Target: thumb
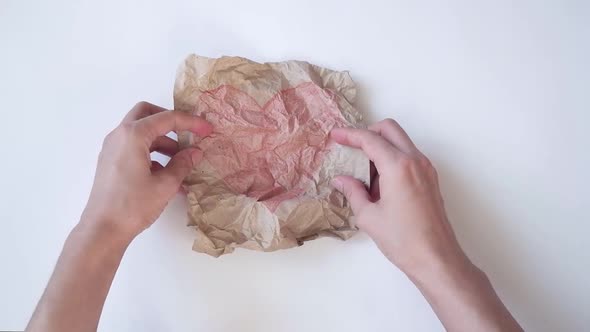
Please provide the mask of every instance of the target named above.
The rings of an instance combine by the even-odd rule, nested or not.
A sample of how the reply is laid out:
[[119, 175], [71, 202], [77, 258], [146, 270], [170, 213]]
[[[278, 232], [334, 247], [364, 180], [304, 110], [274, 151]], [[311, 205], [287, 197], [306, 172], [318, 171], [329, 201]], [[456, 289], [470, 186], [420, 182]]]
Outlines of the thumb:
[[365, 185], [360, 181], [350, 176], [337, 176], [332, 180], [331, 184], [340, 192], [347, 198], [351, 205], [354, 214], [358, 215], [361, 209], [365, 206], [370, 203], [370, 198], [369, 194], [366, 189]]
[[192, 169], [202, 158], [202, 151], [195, 148], [187, 148], [176, 153], [162, 170], [159, 171], [159, 176], [163, 177], [167, 183], [172, 183], [171, 185], [175, 187], [175, 189], [180, 186], [185, 177], [189, 174]]

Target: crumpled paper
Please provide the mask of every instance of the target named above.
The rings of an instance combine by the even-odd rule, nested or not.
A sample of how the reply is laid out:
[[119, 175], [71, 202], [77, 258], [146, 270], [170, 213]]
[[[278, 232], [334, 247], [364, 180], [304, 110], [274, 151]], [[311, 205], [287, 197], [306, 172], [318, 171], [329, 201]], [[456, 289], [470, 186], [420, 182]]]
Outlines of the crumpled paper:
[[193, 250], [215, 256], [231, 253], [237, 247], [263, 251], [271, 251], [294, 247], [321, 236], [331, 236], [346, 240], [356, 232], [349, 204], [343, 195], [329, 185], [335, 175], [349, 175], [369, 183], [369, 161], [360, 151], [339, 145], [329, 139], [329, 132], [333, 127], [362, 126], [362, 116], [354, 107], [356, 92], [355, 85], [347, 72], [334, 71], [299, 61], [260, 64], [241, 57], [223, 57], [218, 59], [189, 55], [178, 70], [174, 90], [175, 110], [202, 116], [213, 124], [215, 130], [209, 137], [201, 138], [188, 132], [179, 133], [180, 147], [195, 146], [203, 151], [203, 160], [191, 172], [184, 182], [189, 204], [189, 225], [197, 231]]

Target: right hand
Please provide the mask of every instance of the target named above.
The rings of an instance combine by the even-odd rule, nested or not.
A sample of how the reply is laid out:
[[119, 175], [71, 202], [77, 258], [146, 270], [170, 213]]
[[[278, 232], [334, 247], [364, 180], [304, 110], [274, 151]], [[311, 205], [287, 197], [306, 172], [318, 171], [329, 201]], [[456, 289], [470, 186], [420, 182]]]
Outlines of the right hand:
[[434, 266], [445, 266], [459, 264], [463, 267], [469, 262], [459, 245], [447, 219], [440, 190], [436, 171], [430, 162], [416, 147], [404, 130], [394, 120], [386, 119], [368, 127], [368, 129], [340, 128], [331, 130], [331, 136], [337, 143], [361, 149], [374, 164], [378, 174], [372, 178], [371, 188], [367, 189], [363, 183], [351, 176], [338, 176], [332, 181], [333, 186], [347, 197], [355, 214], [357, 226], [371, 237], [386, 257], [404, 272], [411, 275], [429, 270]]

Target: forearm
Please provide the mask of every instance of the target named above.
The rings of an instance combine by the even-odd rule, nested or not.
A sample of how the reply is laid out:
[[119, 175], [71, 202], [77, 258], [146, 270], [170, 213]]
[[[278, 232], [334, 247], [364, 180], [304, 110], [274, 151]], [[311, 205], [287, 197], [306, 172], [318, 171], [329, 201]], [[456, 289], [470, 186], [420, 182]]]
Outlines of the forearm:
[[430, 267], [428, 273], [421, 272], [409, 275], [410, 279], [414, 282], [425, 297], [442, 323], [448, 331], [522, 331], [522, 329], [498, 297], [486, 275], [466, 258], [462, 256], [452, 263], [438, 262]]
[[72, 230], [65, 243], [63, 249], [47, 287], [27, 327], [27, 331], [92, 331], [96, 330], [103, 305], [116, 271], [127, 247], [131, 239], [120, 236], [113, 230], [103, 226], [95, 220], [83, 220]]
[[[96, 330], [101, 312], [112, 281], [125, 251], [132, 239], [155, 221], [179, 189], [183, 180], [202, 158], [202, 152], [195, 148], [186, 148], [179, 152], [178, 143], [165, 135], [170, 132], [189, 131], [201, 137], [209, 135], [213, 130], [211, 124], [201, 118], [181, 112], [172, 111], [141, 101], [129, 112], [118, 126], [106, 136], [99, 155], [94, 184], [82, 219], [69, 236], [43, 295], [27, 327], [27, 331], [89, 331]], [[172, 157], [165, 167], [150, 158], [152, 151]]]

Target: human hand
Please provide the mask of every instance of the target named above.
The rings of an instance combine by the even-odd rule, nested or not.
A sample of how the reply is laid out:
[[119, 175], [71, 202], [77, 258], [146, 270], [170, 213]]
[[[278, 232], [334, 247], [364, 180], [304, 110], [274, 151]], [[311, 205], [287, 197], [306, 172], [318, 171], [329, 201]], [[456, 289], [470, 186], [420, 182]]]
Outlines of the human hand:
[[347, 197], [356, 216], [357, 226], [371, 237], [386, 257], [403, 271], [415, 283], [448, 331], [522, 331], [521, 327], [499, 299], [486, 275], [470, 261], [460, 247], [447, 219], [435, 169], [430, 162], [416, 147], [398, 123], [389, 118], [363, 129], [341, 128], [332, 130], [331, 137], [338, 143], [361, 149], [374, 164], [378, 174], [373, 177], [369, 191], [360, 181], [348, 176], [338, 176], [333, 181], [333, 185]]
[[[105, 226], [119, 234], [132, 238], [151, 225], [160, 215], [171, 198], [177, 193], [184, 178], [202, 157], [201, 151], [190, 147], [179, 152], [178, 143], [165, 135], [171, 131], [180, 131], [189, 130], [200, 136], [211, 134], [212, 126], [202, 118], [179, 112], [168, 110], [146, 102], [140, 102], [133, 107], [123, 120], [105, 139], [100, 153], [94, 182], [90, 197], [82, 219]], [[150, 153], [155, 151], [170, 156], [171, 160], [165, 167], [150, 158]]]
[[331, 136], [337, 143], [361, 149], [374, 164], [378, 174], [372, 178], [372, 183], [369, 191], [360, 181], [349, 176], [338, 176], [333, 181], [334, 187], [345, 195], [349, 201], [356, 217], [357, 226], [371, 237], [386, 257], [407, 274], [417, 273], [430, 266], [451, 263], [463, 264], [468, 261], [458, 243], [447, 219], [438, 183], [437, 173], [428, 159], [419, 151], [403, 129], [394, 120], [386, 119], [364, 129], [340, 128], [332, 130]]

